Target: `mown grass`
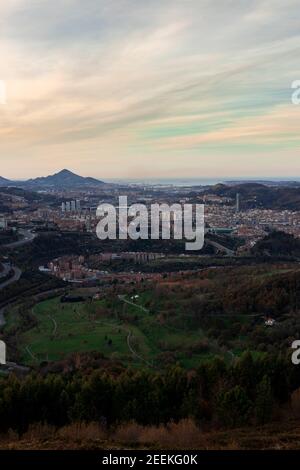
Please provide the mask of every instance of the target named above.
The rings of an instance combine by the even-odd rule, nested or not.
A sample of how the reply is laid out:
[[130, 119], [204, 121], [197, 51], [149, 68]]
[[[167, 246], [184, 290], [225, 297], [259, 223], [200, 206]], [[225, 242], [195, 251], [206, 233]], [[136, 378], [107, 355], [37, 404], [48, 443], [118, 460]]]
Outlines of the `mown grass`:
[[[159, 367], [158, 357], [165, 352], [174, 353], [174, 359], [185, 367], [196, 367], [199, 363], [212, 357], [211, 353], [196, 354], [191, 355], [189, 351], [198, 341], [206, 337], [201, 329], [194, 331], [183, 328], [177, 328], [169, 324], [162, 324], [159, 319], [159, 302], [152, 303], [150, 310], [147, 306], [151, 300], [151, 292], [142, 293], [136, 300], [127, 295], [127, 300], [134, 302], [137, 306], [127, 304], [120, 300], [108, 304], [105, 300], [97, 301], [88, 300], [76, 303], [61, 303], [60, 298], [55, 298], [41, 302], [34, 306], [31, 312], [36, 319], [37, 325], [27, 331], [18, 333], [18, 343], [21, 354], [20, 362], [31, 365], [37, 364], [43, 361], [51, 361], [62, 360], [72, 353], [98, 351], [108, 358], [119, 360], [126, 364], [137, 365], [143, 360]], [[20, 320], [18, 309], [13, 307], [7, 315], [7, 331], [19, 324]], [[128, 345], [128, 339], [129, 331], [131, 345], [139, 357], [133, 354]], [[138, 308], [143, 305], [144, 309]]]
[[[68, 303], [61, 303], [60, 299], [56, 298], [38, 304], [33, 308], [33, 312], [38, 322], [37, 326], [22, 334], [20, 338], [23, 352], [22, 361], [25, 363], [30, 363], [46, 360], [59, 360], [74, 352], [98, 351], [111, 358], [131, 360], [131, 355], [128, 349], [127, 342], [127, 337], [128, 333], [116, 319], [111, 316], [97, 318], [97, 307], [102, 307], [101, 302], [94, 302], [91, 304], [88, 302], [82, 302], [74, 304]], [[27, 347], [29, 347], [31, 354], [28, 352]], [[37, 360], [33, 360], [32, 354]], [[133, 333], [138, 335], [137, 330]], [[54, 322], [56, 322], [56, 332]]]

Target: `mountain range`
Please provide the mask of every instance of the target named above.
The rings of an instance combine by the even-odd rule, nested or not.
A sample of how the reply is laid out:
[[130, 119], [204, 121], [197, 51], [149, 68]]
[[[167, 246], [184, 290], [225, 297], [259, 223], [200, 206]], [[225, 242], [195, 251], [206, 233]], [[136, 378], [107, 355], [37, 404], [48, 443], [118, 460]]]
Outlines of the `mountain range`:
[[69, 170], [65, 169], [59, 172], [49, 176], [45, 177], [39, 177], [34, 179], [30, 179], [26, 181], [14, 181], [6, 179], [7, 178], [0, 177], [0, 186], [14, 186], [33, 189], [54, 188], [64, 188], [93, 187], [97, 187], [102, 186], [106, 184], [104, 182], [91, 177], [83, 177], [76, 174]]

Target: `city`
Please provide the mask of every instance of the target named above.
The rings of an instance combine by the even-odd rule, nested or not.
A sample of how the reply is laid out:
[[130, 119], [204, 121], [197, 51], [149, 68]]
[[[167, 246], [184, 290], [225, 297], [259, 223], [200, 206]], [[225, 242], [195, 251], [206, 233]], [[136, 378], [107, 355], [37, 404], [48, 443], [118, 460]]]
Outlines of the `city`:
[[25, 0], [0, 1], [0, 301], [0, 456], [2, 465], [62, 465], [95, 469], [105, 464], [141, 468], [145, 465], [245, 466], [289, 464], [300, 444], [300, 129], [299, 9], [297, 0]]

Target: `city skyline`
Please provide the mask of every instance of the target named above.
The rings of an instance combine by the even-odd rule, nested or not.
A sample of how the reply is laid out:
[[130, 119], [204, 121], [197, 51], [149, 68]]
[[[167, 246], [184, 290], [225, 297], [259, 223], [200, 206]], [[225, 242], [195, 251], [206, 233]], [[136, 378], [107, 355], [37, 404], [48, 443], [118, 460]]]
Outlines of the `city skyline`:
[[0, 106], [0, 130], [1, 176], [11, 179], [23, 179], [56, 173], [61, 168], [69, 168], [76, 173], [101, 179], [117, 178], [128, 179], [163, 178], [294, 178], [300, 176], [299, 146], [300, 142], [299, 123], [300, 106], [292, 105], [292, 82], [300, 78], [299, 60], [300, 36], [298, 32], [299, 15], [296, 1], [253, 0], [248, 2], [186, 1], [86, 0], [84, 13], [78, 0], [58, 1], [11, 0], [0, 5], [1, 18], [0, 47], [2, 59], [0, 78], [6, 82], [7, 103]]

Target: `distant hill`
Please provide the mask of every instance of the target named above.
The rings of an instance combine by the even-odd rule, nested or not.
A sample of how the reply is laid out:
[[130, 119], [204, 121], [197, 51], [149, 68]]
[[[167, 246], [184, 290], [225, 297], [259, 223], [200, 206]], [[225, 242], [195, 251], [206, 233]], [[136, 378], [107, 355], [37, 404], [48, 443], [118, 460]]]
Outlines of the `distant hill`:
[[235, 199], [237, 193], [240, 193], [240, 203], [241, 209], [259, 208], [276, 209], [283, 210], [287, 209], [292, 210], [300, 210], [300, 187], [271, 187], [261, 184], [252, 182], [254, 183], [248, 183], [231, 186], [223, 184], [218, 184], [209, 188], [209, 189], [204, 192], [207, 194], [214, 194]]
[[7, 186], [11, 184], [13, 183], [9, 180], [0, 176], [0, 186]]
[[265, 186], [276, 187], [300, 187], [300, 181], [284, 180], [275, 180], [277, 181], [271, 180], [244, 180], [236, 181], [238, 180], [235, 180], [231, 181], [226, 181], [224, 182], [226, 185], [233, 186], [244, 184], [260, 184]]
[[23, 187], [40, 188], [60, 187], [67, 188], [87, 186], [102, 186], [106, 183], [91, 177], [83, 177], [76, 174], [66, 169], [65, 169], [55, 174], [45, 177], [40, 177], [33, 179], [31, 179], [21, 184]]

